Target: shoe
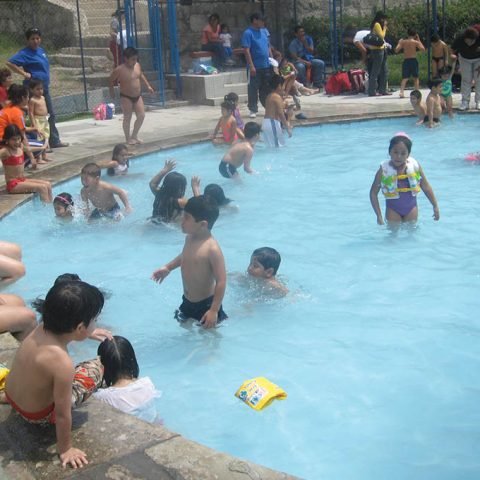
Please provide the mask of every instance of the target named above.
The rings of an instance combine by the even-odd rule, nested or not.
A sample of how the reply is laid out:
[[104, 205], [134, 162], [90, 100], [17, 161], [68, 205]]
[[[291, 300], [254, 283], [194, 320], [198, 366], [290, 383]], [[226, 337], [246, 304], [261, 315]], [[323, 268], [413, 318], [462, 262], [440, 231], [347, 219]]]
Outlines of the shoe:
[[257, 114], [256, 112], [250, 111], [249, 116], [249, 118], [256, 118]]
[[69, 143], [62, 142], [58, 142], [60, 143], [51, 146], [51, 148], [55, 148], [68, 147], [69, 145]]
[[300, 113], [296, 115], [295, 114], [295, 118], [299, 120], [304, 120], [308, 118], [305, 114], [301, 113]]
[[462, 102], [459, 108], [460, 111], [465, 111], [469, 109], [469, 104], [466, 102]]

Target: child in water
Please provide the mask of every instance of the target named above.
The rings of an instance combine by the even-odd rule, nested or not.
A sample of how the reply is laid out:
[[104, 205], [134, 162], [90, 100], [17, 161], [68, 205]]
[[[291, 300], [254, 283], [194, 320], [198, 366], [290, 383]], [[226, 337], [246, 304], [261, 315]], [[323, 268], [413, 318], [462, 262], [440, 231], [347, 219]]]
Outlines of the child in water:
[[229, 102], [234, 104], [235, 108], [233, 114], [235, 118], [237, 125], [237, 134], [239, 138], [243, 138], [243, 130], [245, 125], [240, 113], [239, 106], [238, 108], [239, 100], [239, 96], [234, 92], [230, 92], [229, 94], [225, 95], [224, 100], [225, 102]]
[[129, 165], [129, 159], [128, 161], [129, 154], [128, 149], [126, 144], [117, 144], [114, 148], [112, 154], [112, 160], [101, 165], [102, 168], [107, 168], [107, 175], [111, 176], [120, 175], [125, 175], [128, 173]]
[[74, 203], [73, 198], [70, 194], [66, 192], [59, 193], [61, 194], [56, 195], [53, 201], [53, 205], [56, 217], [63, 219], [73, 219], [73, 213]]
[[442, 109], [447, 111], [450, 118], [453, 118], [453, 98], [452, 93], [453, 89], [452, 78], [454, 73], [456, 61], [451, 65], [446, 65], [439, 69], [439, 74], [442, 80], [441, 99]]
[[106, 339], [99, 345], [97, 353], [104, 368], [104, 382], [107, 388], [100, 388], [93, 396], [103, 402], [108, 404], [121, 411], [138, 417], [147, 422], [159, 422], [154, 400], [162, 394], [157, 390], [149, 377], [139, 378], [139, 368], [134, 350], [130, 342], [122, 336], [114, 336], [110, 339]]
[[[231, 144], [238, 139], [237, 124], [234, 115], [235, 105], [230, 102], [223, 102], [221, 105], [221, 116], [217, 123], [217, 124], [212, 135], [211, 134], [212, 143], [217, 145], [224, 144]], [[218, 135], [221, 130], [221, 136]]]
[[262, 283], [262, 287], [266, 289], [266, 293], [273, 294], [276, 296], [281, 297], [285, 296], [288, 292], [288, 288], [277, 280], [276, 275], [280, 265], [281, 259], [279, 252], [270, 247], [262, 247], [253, 251], [247, 271], [248, 275], [254, 278], [259, 279]]
[[[28, 150], [23, 141], [23, 136], [21, 131], [14, 123], [6, 126], [3, 137], [4, 146], [0, 151], [0, 159], [3, 165], [7, 192], [11, 194], [38, 193], [43, 202], [48, 203], [52, 203], [52, 187], [49, 181], [24, 177], [24, 151]], [[32, 156], [32, 167], [36, 169], [36, 163]]]
[[[152, 214], [152, 221], [157, 222], [172, 222], [180, 220], [183, 209], [188, 200], [185, 196], [187, 181], [185, 176], [177, 172], [171, 172], [176, 166], [176, 162], [172, 159], [167, 159], [164, 166], [160, 172], [152, 178], [149, 184], [151, 191], [155, 197]], [[163, 179], [161, 187], [159, 186]]]
[[379, 225], [383, 226], [384, 222], [378, 199], [380, 188], [386, 199], [386, 219], [388, 223], [415, 222], [418, 217], [417, 196], [421, 189], [425, 194], [433, 207], [433, 218], [437, 221], [440, 217], [438, 205], [432, 188], [428, 182], [420, 165], [411, 155], [412, 141], [405, 132], [399, 132], [390, 140], [389, 151], [390, 159], [382, 163], [376, 174], [370, 190], [370, 200]]
[[416, 115], [418, 119], [415, 125], [419, 125], [423, 124], [426, 116], [426, 106], [422, 102], [422, 93], [418, 90], [413, 90], [410, 94], [410, 102]]

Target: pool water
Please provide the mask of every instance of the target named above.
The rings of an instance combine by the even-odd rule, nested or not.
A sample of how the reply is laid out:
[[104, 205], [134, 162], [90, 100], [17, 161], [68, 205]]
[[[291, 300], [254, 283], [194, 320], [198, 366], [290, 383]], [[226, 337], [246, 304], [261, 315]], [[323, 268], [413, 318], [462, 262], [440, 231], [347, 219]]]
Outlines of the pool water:
[[[112, 292], [101, 317], [101, 325], [129, 338], [136, 349], [142, 375], [148, 375], [163, 393], [157, 408], [169, 428], [206, 445], [307, 479], [479, 479], [480, 412], [478, 405], [480, 394], [480, 328], [479, 307], [480, 261], [478, 236], [480, 166], [463, 161], [464, 154], [478, 150], [479, 116], [460, 116], [433, 130], [414, 126], [413, 118], [349, 123], [296, 129], [286, 148], [275, 152], [259, 145], [252, 164], [258, 175], [242, 174], [242, 183], [222, 179], [217, 169], [224, 150], [203, 143], [150, 155], [132, 162], [129, 176], [111, 180], [129, 192], [134, 212], [121, 223], [87, 224], [82, 220], [62, 225], [53, 218], [53, 209], [35, 200], [2, 220], [2, 238], [22, 244], [28, 274], [9, 290], [29, 299], [45, 294], [58, 273], [76, 272], [85, 280]], [[181, 328], [172, 316], [182, 297], [180, 271], [173, 272], [160, 286], [149, 279], [153, 270], [172, 259], [182, 248], [184, 237], [179, 228], [148, 225], [153, 199], [147, 183], [169, 157], [177, 159], [177, 170], [189, 177], [200, 174], [203, 186], [217, 181], [240, 208], [238, 213], [223, 213], [212, 230], [223, 249], [230, 279], [223, 305], [230, 318], [216, 331]], [[433, 222], [431, 205], [423, 194], [419, 197], [419, 220], [416, 226], [393, 230], [378, 225], [369, 201], [369, 188], [380, 162], [388, 158], [388, 140], [401, 129], [413, 137], [413, 156], [420, 162], [438, 198], [441, 220]], [[279, 274], [292, 293], [280, 300], [265, 298], [241, 279], [254, 248], [271, 245], [283, 255]], [[286, 390], [288, 397], [257, 413], [233, 396], [243, 380], [263, 375]], [[72, 354], [79, 360], [95, 354], [97, 343], [88, 341], [72, 345]], [[78, 195], [81, 187], [78, 177], [54, 189]]]

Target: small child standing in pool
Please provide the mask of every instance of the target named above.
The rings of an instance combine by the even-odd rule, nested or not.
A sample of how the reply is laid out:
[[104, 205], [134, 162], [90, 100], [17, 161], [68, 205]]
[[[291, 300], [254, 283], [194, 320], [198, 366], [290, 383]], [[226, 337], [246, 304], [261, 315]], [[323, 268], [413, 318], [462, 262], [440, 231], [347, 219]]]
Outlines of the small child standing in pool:
[[[131, 212], [128, 196], [124, 190], [116, 186], [100, 180], [101, 170], [97, 164], [93, 163], [89, 163], [82, 168], [81, 173], [81, 180], [83, 187], [81, 191], [81, 197], [86, 205], [86, 214], [89, 220], [104, 218], [108, 218], [117, 221], [123, 218], [120, 207], [115, 197], [118, 196], [124, 205], [126, 214]], [[90, 213], [89, 201], [96, 208]]]
[[447, 65], [441, 68], [440, 68], [438, 72], [442, 80], [441, 98], [442, 108], [447, 111], [450, 118], [453, 118], [453, 97], [452, 93], [453, 89], [452, 78], [454, 73], [456, 61], [451, 66]]
[[275, 296], [285, 296], [288, 292], [287, 287], [281, 283], [279, 281], [276, 277], [277, 272], [280, 265], [281, 259], [279, 252], [271, 247], [262, 247], [253, 251], [247, 271], [249, 276], [262, 280], [264, 286], [270, 294], [275, 294]]
[[254, 151], [255, 145], [259, 139], [260, 133], [260, 126], [254, 122], [248, 122], [245, 126], [244, 132], [245, 136], [245, 140], [237, 142], [232, 146], [230, 148], [224, 156], [219, 165], [219, 171], [222, 176], [226, 178], [238, 178], [238, 173], [237, 169], [243, 165], [244, 171], [250, 174], [254, 173], [250, 166]]
[[413, 90], [410, 94], [410, 102], [418, 119], [415, 125], [420, 125], [424, 123], [425, 118], [426, 114], [426, 106], [422, 102], [422, 93], [418, 90]]
[[[211, 137], [213, 144], [231, 144], [238, 139], [237, 128], [237, 124], [235, 119], [233, 113], [235, 109], [235, 105], [230, 102], [223, 102], [221, 105], [221, 116], [217, 123], [217, 124]], [[221, 136], [218, 135], [221, 130]]]
[[434, 79], [430, 81], [430, 92], [426, 99], [427, 115], [425, 116], [424, 123], [428, 128], [433, 128], [440, 123], [440, 119], [442, 112], [441, 94], [442, 88], [442, 79]]
[[181, 323], [191, 318], [198, 320], [206, 328], [212, 328], [227, 317], [222, 307], [222, 302], [226, 287], [226, 272], [223, 254], [218, 243], [211, 233], [211, 229], [219, 215], [219, 210], [215, 201], [203, 195], [190, 198], [185, 206], [182, 222], [182, 230], [186, 235], [185, 243], [182, 253], [165, 265], [153, 272], [152, 279], [159, 284], [165, 279], [172, 270], [181, 267], [181, 271], [184, 291], [182, 304], [176, 312], [174, 317]]
[[[109, 80], [110, 97], [114, 98], [114, 86], [118, 83], [120, 86], [120, 101], [123, 114], [123, 128], [127, 144], [138, 144], [143, 142], [137, 137], [145, 117], [145, 112], [143, 99], [141, 95], [141, 82], [143, 82], [150, 94], [154, 91], [143, 73], [140, 65], [138, 62], [138, 51], [132, 47], [128, 47], [123, 51], [124, 63], [113, 70]], [[133, 112], [135, 112], [136, 118], [131, 135], [130, 133], [130, 125]]]
[[390, 140], [389, 151], [390, 159], [382, 163], [376, 174], [370, 190], [370, 200], [379, 225], [383, 226], [384, 222], [378, 199], [378, 194], [381, 189], [386, 199], [386, 212], [385, 217], [388, 223], [415, 222], [418, 217], [417, 196], [421, 189], [425, 194], [433, 207], [433, 218], [437, 221], [440, 217], [438, 206], [433, 190], [428, 182], [420, 165], [414, 158], [410, 156], [412, 145], [411, 139], [403, 132], [399, 132]]
[[239, 102], [239, 97], [235, 92], [231, 92], [225, 96], [223, 101], [233, 103], [235, 108], [233, 112], [233, 115], [236, 121], [237, 125], [237, 133], [238, 137], [242, 139], [244, 138], [243, 133], [244, 127], [245, 125], [243, 120], [238, 106]]

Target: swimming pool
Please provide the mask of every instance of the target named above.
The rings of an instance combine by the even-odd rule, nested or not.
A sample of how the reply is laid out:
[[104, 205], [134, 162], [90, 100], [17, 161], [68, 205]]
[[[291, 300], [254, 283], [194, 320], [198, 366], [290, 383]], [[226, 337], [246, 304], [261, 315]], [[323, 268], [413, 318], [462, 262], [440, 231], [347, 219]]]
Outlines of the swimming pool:
[[[45, 293], [57, 275], [68, 270], [113, 293], [102, 315], [102, 324], [131, 339], [138, 357], [142, 375], [149, 375], [163, 394], [157, 405], [167, 427], [211, 447], [309, 479], [477, 479], [479, 475], [478, 442], [480, 427], [478, 408], [480, 356], [478, 306], [480, 263], [478, 252], [478, 166], [463, 162], [464, 154], [477, 150], [479, 116], [460, 116], [436, 130], [414, 127], [412, 118], [362, 122], [297, 129], [287, 148], [277, 152], [259, 147], [252, 162], [259, 175], [242, 175], [243, 183], [227, 182], [216, 170], [223, 151], [206, 143], [151, 155], [132, 163], [131, 174], [114, 182], [129, 190], [134, 213], [119, 224], [89, 225], [82, 222], [60, 225], [53, 219], [53, 210], [35, 201], [13, 212], [2, 223], [2, 238], [22, 244], [28, 275], [10, 289], [28, 299]], [[202, 176], [202, 188], [209, 182], [219, 182], [239, 207], [239, 213], [222, 215], [212, 231], [224, 250], [230, 281], [223, 307], [231, 317], [216, 332], [180, 328], [172, 315], [181, 298], [180, 272], [173, 273], [160, 286], [149, 280], [152, 271], [177, 255], [185, 239], [178, 229], [146, 225], [153, 199], [147, 184], [169, 156], [177, 158], [179, 172]], [[436, 194], [442, 220], [434, 223], [429, 202], [420, 196], [418, 226], [394, 231], [378, 226], [367, 194], [379, 163], [387, 158], [388, 139], [401, 129], [413, 138], [413, 156], [419, 160]], [[264, 300], [237, 279], [235, 273], [245, 272], [252, 249], [267, 245], [277, 248], [283, 257], [279, 272], [292, 292], [282, 300]], [[255, 413], [232, 395], [245, 379], [263, 375], [287, 390], [288, 399]], [[71, 348], [77, 360], [95, 354], [96, 342], [82, 342]], [[78, 194], [81, 186], [78, 178], [54, 189]]]

